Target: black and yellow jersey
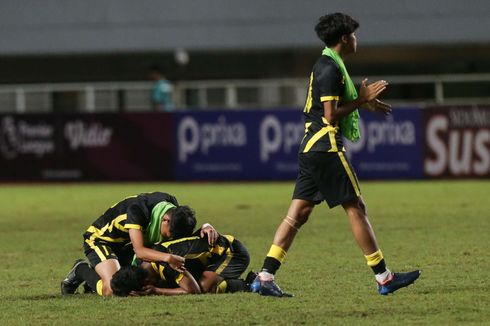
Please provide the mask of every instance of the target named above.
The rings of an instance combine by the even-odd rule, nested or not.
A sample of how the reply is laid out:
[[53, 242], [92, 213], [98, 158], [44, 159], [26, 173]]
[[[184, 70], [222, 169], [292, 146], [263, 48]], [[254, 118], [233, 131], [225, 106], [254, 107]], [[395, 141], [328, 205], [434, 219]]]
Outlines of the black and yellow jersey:
[[177, 206], [178, 204], [177, 199], [173, 196], [169, 194], [160, 192], [154, 192], [152, 193], [145, 193], [129, 197], [115, 204], [111, 207], [94, 222], [87, 230], [84, 235], [85, 242], [92, 247], [95, 241], [102, 241], [109, 244], [119, 246], [123, 246], [130, 243], [129, 232], [130, 228], [144, 230], [149, 225], [151, 218], [151, 212], [155, 205], [163, 201], [169, 202]]
[[333, 59], [328, 56], [323, 55], [316, 62], [311, 73], [306, 103], [304, 108], [305, 126], [305, 135], [300, 146], [299, 153], [314, 152], [334, 152], [345, 151], [339, 124], [332, 125], [325, 119], [324, 114], [323, 102], [327, 101], [336, 100], [340, 106], [342, 102], [342, 98], [345, 88], [345, 82], [338, 66]]
[[[206, 267], [221, 259], [225, 255], [231, 255], [232, 251], [232, 245], [235, 239], [232, 235], [220, 235], [217, 240], [214, 246], [210, 246], [206, 237], [202, 238], [197, 235], [194, 236], [168, 241], [155, 244], [154, 249], [161, 252], [177, 255], [185, 258], [185, 265], [186, 269], [198, 280]], [[163, 283], [163, 287], [176, 287], [184, 275], [174, 270], [166, 262], [150, 262], [154, 271]], [[141, 263], [137, 258], [134, 263], [137, 265]]]

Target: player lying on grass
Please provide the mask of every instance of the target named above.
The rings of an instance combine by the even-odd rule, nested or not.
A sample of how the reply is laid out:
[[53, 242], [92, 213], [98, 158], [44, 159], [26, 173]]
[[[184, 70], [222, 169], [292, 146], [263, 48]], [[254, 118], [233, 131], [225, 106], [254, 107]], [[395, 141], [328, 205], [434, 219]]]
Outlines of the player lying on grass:
[[418, 270], [407, 273], [392, 273], [386, 266], [384, 257], [378, 246], [375, 235], [368, 218], [366, 206], [360, 192], [358, 181], [352, 167], [344, 153], [343, 136], [355, 142], [360, 138], [358, 108], [362, 107], [374, 112], [388, 114], [391, 110], [389, 105], [378, 100], [378, 96], [385, 90], [388, 85], [386, 81], [381, 80], [368, 85], [366, 79], [361, 83], [359, 96], [343, 62], [346, 56], [356, 52], [357, 41], [354, 32], [360, 25], [348, 15], [336, 13], [322, 16], [315, 28], [316, 33], [326, 46], [322, 54], [313, 67], [304, 112], [306, 132], [300, 146], [298, 158], [299, 164], [299, 171], [293, 196], [287, 215], [277, 229], [271, 248], [264, 261], [262, 269], [253, 285], [253, 290], [263, 295], [284, 296], [284, 294], [274, 281], [274, 277], [301, 226], [306, 223], [315, 206], [325, 200], [330, 208], [342, 205], [350, 221], [352, 232], [367, 261], [368, 266], [373, 270], [380, 294], [385, 295], [413, 283], [420, 276]]
[[[176, 198], [170, 194], [159, 192], [152, 192], [129, 197], [112, 206], [89, 227], [84, 235], [84, 252], [92, 268], [82, 261], [77, 261], [67, 276], [61, 283], [61, 294], [72, 294], [84, 280], [98, 278], [96, 292], [101, 295], [108, 296], [112, 294], [110, 283], [112, 277], [121, 267], [130, 265], [134, 255], [141, 260], [165, 262], [172, 268], [183, 272], [184, 258], [179, 256], [151, 249], [144, 244], [162, 242], [167, 234], [165, 228], [173, 229], [173, 236], [177, 238], [191, 235], [196, 223], [191, 226], [185, 224], [189, 219], [195, 221], [194, 213], [188, 206], [179, 206]], [[218, 235], [211, 225], [205, 223], [199, 232], [201, 236], [207, 236], [210, 245], [213, 245]], [[171, 222], [172, 215], [177, 217]], [[185, 223], [180, 226], [176, 223]]]
[[161, 252], [175, 254], [185, 258], [185, 272], [178, 272], [170, 268], [167, 262], [146, 262], [136, 259], [132, 267], [124, 267], [113, 275], [111, 286], [114, 294], [119, 296], [136, 295], [169, 295], [236, 292], [241, 291], [249, 291], [251, 283], [255, 277], [256, 273], [250, 272], [245, 280], [238, 279], [249, 265], [249, 255], [245, 246], [231, 235], [220, 235], [215, 245], [211, 247], [206, 240], [196, 236], [156, 244], [154, 249]]

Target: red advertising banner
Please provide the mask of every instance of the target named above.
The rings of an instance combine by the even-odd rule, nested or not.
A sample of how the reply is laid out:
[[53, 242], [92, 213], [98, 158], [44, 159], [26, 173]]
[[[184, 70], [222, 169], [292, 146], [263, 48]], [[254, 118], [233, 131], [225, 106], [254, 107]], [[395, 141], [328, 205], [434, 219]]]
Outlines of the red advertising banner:
[[8, 115], [0, 116], [0, 180], [162, 180], [171, 178], [173, 171], [172, 163], [173, 139], [171, 115], [164, 113], [134, 113], [128, 114], [21, 115]]
[[424, 172], [427, 177], [462, 178], [473, 178], [490, 177], [490, 107], [446, 107], [428, 108], [423, 111], [423, 116], [425, 135], [425, 149]]

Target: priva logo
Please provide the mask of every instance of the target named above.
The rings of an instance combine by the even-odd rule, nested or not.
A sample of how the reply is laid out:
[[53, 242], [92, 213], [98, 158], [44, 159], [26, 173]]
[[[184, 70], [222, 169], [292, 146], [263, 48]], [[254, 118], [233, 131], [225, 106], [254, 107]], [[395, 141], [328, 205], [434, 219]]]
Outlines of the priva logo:
[[209, 150], [214, 147], [241, 147], [246, 145], [247, 141], [247, 137], [246, 126], [242, 123], [227, 123], [225, 116], [218, 116], [216, 123], [205, 123], [199, 124], [197, 120], [190, 116], [186, 116], [181, 121], [178, 127], [178, 157], [180, 162], [185, 163], [190, 155], [199, 151], [204, 154], [207, 154]]

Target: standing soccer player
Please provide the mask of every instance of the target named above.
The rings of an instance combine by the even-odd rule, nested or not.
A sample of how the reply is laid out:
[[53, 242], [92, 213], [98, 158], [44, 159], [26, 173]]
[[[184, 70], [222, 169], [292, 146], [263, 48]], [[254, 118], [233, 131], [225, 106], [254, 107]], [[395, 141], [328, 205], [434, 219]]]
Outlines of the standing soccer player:
[[344, 64], [344, 58], [348, 55], [356, 52], [357, 41], [354, 33], [360, 24], [349, 16], [341, 13], [335, 13], [322, 16], [314, 29], [326, 46], [321, 56], [316, 62], [311, 73], [307, 99], [304, 110], [306, 133], [299, 148], [299, 171], [292, 200], [287, 215], [277, 229], [271, 248], [264, 261], [262, 270], [252, 285], [252, 290], [262, 295], [279, 296], [287, 296], [274, 281], [274, 277], [301, 226], [306, 223], [315, 205], [325, 200], [330, 208], [342, 205], [350, 221], [352, 232], [367, 261], [367, 265], [373, 269], [380, 294], [386, 295], [413, 283], [421, 275], [418, 270], [407, 273], [392, 273], [386, 266], [385, 259], [378, 245], [367, 215], [366, 206], [362, 198], [357, 177], [344, 152], [342, 136], [356, 142], [360, 137], [358, 108], [362, 107], [374, 112], [389, 114], [392, 108], [376, 98], [386, 89], [388, 82], [381, 80], [368, 85], [367, 80], [363, 80], [358, 94]]

